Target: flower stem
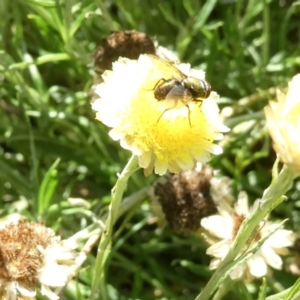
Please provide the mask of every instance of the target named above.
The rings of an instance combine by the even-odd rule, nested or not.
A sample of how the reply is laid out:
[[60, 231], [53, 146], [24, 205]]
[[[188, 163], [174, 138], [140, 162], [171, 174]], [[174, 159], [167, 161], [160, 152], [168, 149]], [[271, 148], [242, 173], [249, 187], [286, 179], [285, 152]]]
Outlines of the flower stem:
[[[79, 244], [80, 241], [87, 240], [84, 245], [81, 249], [79, 254], [75, 260], [75, 264], [71, 268], [70, 275], [64, 286], [61, 286], [55, 289], [55, 294], [59, 295], [66, 286], [76, 274], [78, 274], [79, 269], [86, 260], [89, 254], [98, 240], [103, 231], [103, 228], [100, 228], [98, 223], [93, 223], [91, 225], [76, 233], [71, 237], [67, 239], [69, 241], [73, 244]], [[118, 218], [134, 207], [142, 202], [147, 196], [148, 187], [146, 187], [123, 199], [120, 205], [118, 214]], [[107, 220], [108, 214], [101, 217], [101, 222], [105, 223]]]
[[108, 215], [104, 230], [98, 247], [98, 253], [96, 261], [96, 265], [90, 299], [99, 299], [98, 292], [99, 286], [101, 289], [101, 299], [109, 299], [106, 293], [105, 274], [105, 267], [110, 251], [112, 233], [114, 224], [117, 218], [120, 205], [123, 195], [124, 190], [126, 189], [128, 180], [133, 173], [137, 170], [137, 157], [133, 155], [130, 159], [122, 172], [119, 176], [117, 181], [111, 193], [111, 203], [109, 207]]
[[235, 283], [230, 277], [227, 277], [224, 281], [220, 286], [220, 287], [216, 293], [215, 294], [213, 298], [213, 300], [222, 300], [230, 290], [231, 290]]
[[226, 277], [226, 273], [232, 268], [232, 264], [234, 260], [239, 254], [253, 232], [266, 215], [285, 199], [282, 196], [291, 188], [294, 178], [298, 176], [295, 172], [286, 166], [285, 165], [279, 175], [274, 179], [269, 187], [265, 190], [259, 206], [254, 210], [252, 214], [247, 217], [242, 224], [238, 233], [230, 248], [229, 252], [222, 262], [216, 270], [203, 290], [197, 297], [195, 300], [208, 300], [213, 294]]

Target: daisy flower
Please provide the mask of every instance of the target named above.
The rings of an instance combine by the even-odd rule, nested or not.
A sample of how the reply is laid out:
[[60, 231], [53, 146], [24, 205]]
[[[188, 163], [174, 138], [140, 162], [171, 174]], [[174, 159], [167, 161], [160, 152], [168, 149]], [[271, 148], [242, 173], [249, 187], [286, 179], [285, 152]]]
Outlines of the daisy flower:
[[[263, 221], [249, 240], [249, 242], [242, 251], [246, 251], [252, 242], [256, 242], [266, 237], [272, 232], [275, 232], [269, 236], [261, 246], [258, 251], [251, 255], [247, 261], [238, 266], [231, 272], [230, 276], [233, 280], [242, 279], [248, 281], [265, 276], [268, 271], [268, 266], [278, 269], [282, 269], [282, 260], [280, 256], [288, 254], [288, 247], [292, 245], [295, 238], [293, 231], [278, 229], [278, 225], [267, 221]], [[259, 204], [259, 199], [255, 202], [252, 208], [248, 208], [248, 199], [245, 192], [240, 193], [238, 201], [234, 208], [226, 203], [222, 204], [218, 207], [219, 214], [207, 217], [201, 220], [201, 225], [207, 232], [205, 237], [207, 241], [211, 245], [207, 250], [207, 254], [214, 257], [211, 262], [210, 269], [216, 269], [227, 254], [236, 235], [243, 221], [252, 210]]]
[[[109, 133], [114, 140], [119, 140], [122, 147], [129, 150], [138, 157], [139, 166], [144, 168], [144, 172], [147, 176], [154, 171], [159, 175], [165, 174], [168, 170], [173, 173], [178, 173], [184, 170], [193, 168], [197, 162], [206, 163], [210, 158], [210, 153], [217, 154], [222, 153], [222, 148], [212, 142], [224, 138], [221, 132], [225, 132], [229, 129], [222, 124], [218, 116], [219, 110], [216, 102], [219, 97], [215, 92], [211, 92], [208, 98], [194, 101], [182, 83], [183, 79], [191, 76], [198, 81], [200, 85], [205, 83], [204, 72], [191, 70], [189, 65], [184, 64], [175, 66], [153, 55], [141, 55], [138, 60], [132, 60], [121, 58], [113, 64], [113, 71], [107, 71], [102, 75], [104, 82], [98, 85], [94, 91], [101, 97], [93, 102], [92, 107], [97, 112], [96, 118], [106, 125], [112, 128]], [[178, 94], [175, 101], [175, 90]], [[204, 93], [207, 86], [203, 86]], [[172, 84], [176, 87], [173, 91]]]
[[70, 275], [71, 266], [73, 265], [75, 256], [73, 252], [73, 245], [70, 245], [67, 240], [61, 241], [59, 237], [55, 235], [52, 229], [45, 227], [42, 223], [29, 223], [24, 219], [13, 223], [7, 224], [5, 227], [0, 229], [0, 298], [4, 300], [27, 299], [35, 299], [37, 286], [41, 284], [41, 293], [51, 300], [55, 300], [60, 298], [52, 291], [49, 286], [60, 287], [65, 285]]
[[300, 172], [300, 145], [299, 141], [300, 131], [300, 74], [297, 74], [289, 83], [288, 91], [286, 95], [279, 91], [277, 91], [277, 101], [270, 101], [269, 106], [265, 108], [265, 114], [267, 122], [267, 126], [274, 143], [274, 148], [282, 162], [298, 172]]

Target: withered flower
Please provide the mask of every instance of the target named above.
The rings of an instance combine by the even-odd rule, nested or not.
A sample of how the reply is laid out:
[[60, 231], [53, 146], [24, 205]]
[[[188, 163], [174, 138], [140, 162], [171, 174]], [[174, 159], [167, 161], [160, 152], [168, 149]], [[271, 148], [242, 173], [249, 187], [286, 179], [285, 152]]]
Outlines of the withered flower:
[[184, 171], [179, 174], [160, 179], [151, 192], [151, 208], [153, 212], [159, 219], [159, 223], [163, 226], [167, 225], [172, 230], [181, 234], [196, 234], [200, 227], [200, 222], [202, 218], [209, 216], [217, 212], [216, 204], [220, 201], [231, 203], [231, 196], [230, 182], [227, 177], [223, 177], [219, 178], [215, 176], [213, 169], [207, 166], [203, 166], [201, 171], [195, 170]]
[[24, 299], [35, 299], [37, 285], [41, 285], [41, 293], [46, 296], [51, 300], [58, 299], [57, 295], [51, 291], [49, 286], [59, 287], [65, 285], [70, 274], [70, 267], [74, 262], [74, 254], [67, 240], [61, 241], [59, 237], [55, 235], [52, 229], [46, 227], [41, 223], [31, 223], [24, 219], [14, 223], [10, 223], [0, 230], [0, 297], [5, 300]]

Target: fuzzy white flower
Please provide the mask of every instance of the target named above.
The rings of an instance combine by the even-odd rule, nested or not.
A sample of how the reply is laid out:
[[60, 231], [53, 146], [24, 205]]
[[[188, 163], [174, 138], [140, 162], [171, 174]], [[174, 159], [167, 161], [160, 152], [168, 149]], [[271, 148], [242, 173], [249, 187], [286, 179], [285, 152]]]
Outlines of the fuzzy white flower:
[[[101, 97], [92, 104], [93, 109], [97, 111], [97, 119], [112, 128], [109, 134], [115, 140], [119, 140], [122, 147], [131, 151], [138, 156], [139, 164], [147, 175], [151, 174], [153, 170], [158, 174], [165, 174], [168, 170], [175, 173], [194, 167], [198, 161], [204, 163], [210, 159], [210, 153], [217, 154], [222, 153], [222, 148], [212, 142], [223, 138], [221, 132], [225, 132], [229, 129], [222, 124], [218, 116], [219, 111], [216, 101], [219, 97], [215, 92], [211, 92], [209, 97], [196, 101], [187, 98], [187, 90], [181, 83], [184, 77], [178, 78], [178, 76], [191, 76], [203, 82], [204, 78], [204, 72], [191, 70], [189, 65], [185, 64], [174, 66], [159, 58], [149, 55], [141, 55], [138, 60], [132, 60], [121, 58], [113, 64], [113, 71], [107, 71], [102, 75], [104, 82], [96, 87], [96, 93]], [[174, 89], [177, 93], [177, 101], [171, 98], [167, 99], [172, 86], [168, 86], [168, 82], [174, 79], [178, 85]], [[162, 84], [165, 83], [158, 98], [153, 91]], [[182, 101], [178, 101], [178, 93], [181, 94]]]
[[[276, 230], [279, 226], [268, 221], [263, 221], [249, 242], [257, 241], [266, 237], [272, 232], [275, 231], [263, 244], [257, 252], [250, 256], [248, 260], [234, 269], [230, 275], [233, 280], [240, 279], [244, 279], [248, 281], [265, 276], [268, 271], [268, 265], [276, 269], [282, 269], [282, 260], [280, 255], [286, 255], [288, 251], [287, 247], [292, 245], [295, 237], [292, 231], [281, 229]], [[206, 240], [212, 245], [207, 250], [207, 254], [213, 256], [210, 266], [211, 269], [216, 269], [221, 262], [226, 256], [242, 222], [253, 209], [260, 203], [258, 199], [250, 210], [248, 206], [248, 199], [246, 193], [241, 192], [234, 208], [226, 203], [221, 204], [218, 208], [220, 214], [201, 219], [201, 226], [206, 229], [207, 233]], [[241, 251], [245, 251], [248, 245]]]
[[277, 93], [277, 101], [270, 101], [269, 106], [265, 108], [265, 114], [267, 122], [267, 126], [274, 143], [274, 148], [283, 162], [291, 168], [299, 172], [300, 172], [300, 142], [299, 144], [300, 129], [300, 74], [298, 74], [290, 81], [288, 91], [286, 95], [278, 90]]

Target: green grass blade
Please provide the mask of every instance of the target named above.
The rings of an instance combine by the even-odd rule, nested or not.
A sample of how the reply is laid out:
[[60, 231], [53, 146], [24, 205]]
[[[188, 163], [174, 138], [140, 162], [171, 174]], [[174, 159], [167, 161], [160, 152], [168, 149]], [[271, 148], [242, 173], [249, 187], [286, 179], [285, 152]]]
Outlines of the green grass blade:
[[38, 206], [38, 215], [42, 215], [46, 212], [50, 205], [54, 195], [54, 193], [58, 184], [57, 167], [61, 159], [57, 159], [52, 165], [46, 173], [41, 183], [38, 194], [38, 200], [37, 198], [38, 203], [37, 208]]

